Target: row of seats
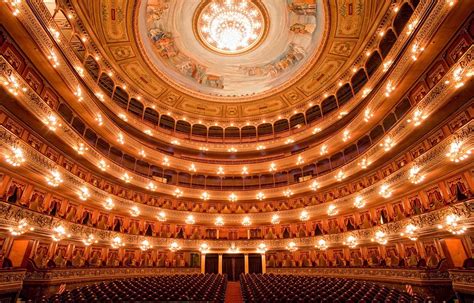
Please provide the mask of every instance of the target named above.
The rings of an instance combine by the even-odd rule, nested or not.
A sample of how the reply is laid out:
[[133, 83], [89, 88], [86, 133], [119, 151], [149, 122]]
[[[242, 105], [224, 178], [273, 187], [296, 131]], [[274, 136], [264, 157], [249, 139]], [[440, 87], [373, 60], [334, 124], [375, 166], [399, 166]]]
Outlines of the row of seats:
[[56, 303], [69, 302], [122, 302], [126, 301], [130, 302], [141, 301], [155, 302], [160, 301], [199, 301], [224, 302], [227, 282], [227, 277], [223, 275], [213, 274], [195, 274], [193, 275], [181, 275], [159, 276], [127, 279], [114, 281], [109, 283], [103, 282], [87, 286], [81, 287], [55, 295], [49, 298], [43, 298], [39, 301], [43, 303], [52, 302]]
[[257, 302], [332, 302], [336, 303], [349, 302], [347, 303], [356, 302], [364, 303], [373, 302], [385, 302], [389, 303], [394, 302], [424, 302], [423, 298], [416, 294], [411, 295], [406, 292], [402, 292], [396, 289], [391, 289], [372, 283], [347, 279], [310, 276], [280, 275], [265, 274], [242, 274], [240, 278], [243, 300], [248, 303]]

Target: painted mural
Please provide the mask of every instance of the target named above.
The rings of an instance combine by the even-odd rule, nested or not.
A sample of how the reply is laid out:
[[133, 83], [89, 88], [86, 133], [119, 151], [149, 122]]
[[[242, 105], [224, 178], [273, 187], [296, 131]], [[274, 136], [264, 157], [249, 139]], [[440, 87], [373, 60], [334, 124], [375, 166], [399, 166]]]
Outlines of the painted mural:
[[226, 96], [242, 96], [251, 95], [269, 90], [293, 77], [300, 67], [304, 66], [315, 53], [319, 44], [323, 30], [321, 23], [324, 18], [322, 0], [287, 0], [283, 1], [265, 0], [251, 0], [261, 1], [268, 14], [268, 34], [258, 46], [248, 52], [234, 56], [228, 56], [213, 52], [199, 44], [193, 32], [193, 13], [200, 4], [200, 0], [148, 0], [142, 10], [145, 14], [145, 34], [151, 47], [144, 47], [154, 53], [150, 57], [156, 67], [167, 76], [176, 79], [175, 75], [181, 75], [179, 83], [192, 90], [196, 90], [213, 95]]

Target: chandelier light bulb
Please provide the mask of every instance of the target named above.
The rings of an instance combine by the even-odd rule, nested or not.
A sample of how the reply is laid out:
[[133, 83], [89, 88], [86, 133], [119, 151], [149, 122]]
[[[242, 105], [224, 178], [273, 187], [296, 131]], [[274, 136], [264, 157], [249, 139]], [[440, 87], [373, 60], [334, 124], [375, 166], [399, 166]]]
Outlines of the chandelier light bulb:
[[271, 223], [275, 225], [276, 225], [280, 223], [280, 219], [279, 215], [275, 214], [272, 216]]
[[320, 250], [325, 250], [329, 247], [328, 246], [325, 240], [323, 239], [319, 239], [316, 244], [315, 247], [316, 248]]
[[214, 224], [217, 226], [222, 226], [224, 225], [224, 221], [222, 217], [217, 217]]

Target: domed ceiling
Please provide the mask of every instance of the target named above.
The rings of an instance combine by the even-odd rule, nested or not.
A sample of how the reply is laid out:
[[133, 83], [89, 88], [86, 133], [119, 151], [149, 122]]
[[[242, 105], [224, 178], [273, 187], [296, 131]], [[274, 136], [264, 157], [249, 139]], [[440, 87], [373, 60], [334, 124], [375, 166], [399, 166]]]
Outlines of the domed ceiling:
[[[256, 96], [270, 90], [275, 91], [300, 77], [305, 67], [315, 59], [324, 31], [324, 7], [321, 0], [291, 1], [277, 1], [271, 0], [253, 1], [223, 0], [214, 1], [186, 0], [150, 0], [141, 2], [138, 15], [138, 24], [141, 42], [147, 56], [158, 74], [193, 94], [220, 96]], [[231, 97], [225, 100], [232, 102]]]
[[78, 2], [78, 9], [83, 15], [84, 25], [104, 57], [102, 61], [114, 71], [114, 79], [125, 84], [131, 97], [139, 96], [146, 107], [152, 106], [161, 113], [171, 112], [175, 117], [197, 121], [202, 119], [204, 124], [219, 122], [259, 121], [307, 109], [308, 104], [321, 102], [325, 93], [332, 94], [339, 81], [346, 81], [365, 53], [367, 44], [383, 18], [389, 3], [384, 1], [360, 0], [152, 0], [131, 1], [123, 0], [105, 1], [86, 0]]

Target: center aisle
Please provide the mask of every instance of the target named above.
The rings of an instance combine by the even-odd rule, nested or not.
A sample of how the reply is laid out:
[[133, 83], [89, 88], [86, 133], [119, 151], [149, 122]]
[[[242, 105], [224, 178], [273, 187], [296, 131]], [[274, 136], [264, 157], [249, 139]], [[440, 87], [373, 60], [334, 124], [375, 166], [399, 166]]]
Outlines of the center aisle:
[[225, 299], [225, 303], [243, 303], [243, 299], [241, 293], [241, 291], [240, 282], [228, 282], [226, 292]]

